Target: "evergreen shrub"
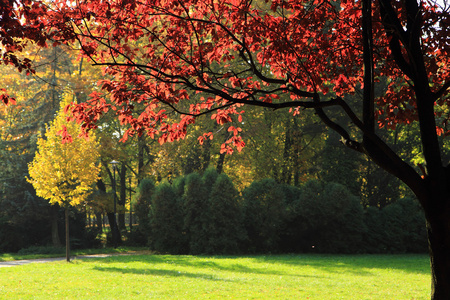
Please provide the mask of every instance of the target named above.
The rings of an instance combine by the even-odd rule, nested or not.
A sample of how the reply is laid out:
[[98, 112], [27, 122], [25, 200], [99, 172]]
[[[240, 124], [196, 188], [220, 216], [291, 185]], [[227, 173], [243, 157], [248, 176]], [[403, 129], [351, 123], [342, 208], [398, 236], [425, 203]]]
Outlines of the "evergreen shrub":
[[153, 194], [151, 201], [151, 205], [149, 214], [150, 226], [150, 245], [154, 250], [165, 253], [178, 254], [186, 254], [186, 247], [184, 241], [185, 237], [183, 233], [183, 212], [173, 187], [166, 181], [164, 181], [157, 186]]
[[163, 182], [155, 188], [153, 183], [146, 181], [140, 188], [139, 196], [143, 209], [148, 209], [147, 219], [147, 235], [153, 249], [160, 252], [176, 254], [217, 254], [293, 252], [343, 253], [424, 253], [427, 247], [424, 215], [417, 201], [409, 198], [401, 199], [381, 209], [373, 207], [363, 208], [358, 197], [351, 194], [347, 188], [340, 184], [315, 180], [309, 181], [298, 187], [277, 183], [274, 179], [266, 179], [254, 182], [244, 190], [241, 196], [227, 175], [219, 175], [214, 169], [207, 169], [203, 175], [194, 173], [175, 179], [173, 183]]
[[286, 216], [286, 209], [284, 193], [281, 186], [272, 179], [264, 179], [262, 180], [253, 182], [249, 187], [244, 190], [243, 195], [244, 224], [248, 235], [247, 250], [251, 252], [276, 252], [280, 251], [279, 246], [280, 238], [285, 220]]
[[210, 226], [210, 208], [207, 190], [199, 173], [192, 173], [186, 176], [185, 182], [183, 199], [184, 203], [184, 226], [189, 242], [189, 252], [192, 254], [204, 254], [212, 252], [208, 244], [209, 237], [208, 234], [208, 226]]
[[246, 234], [243, 224], [243, 216], [241, 208], [241, 201], [239, 193], [228, 176], [224, 174], [220, 174], [216, 179], [212, 187], [210, 195], [210, 223], [208, 227], [209, 243], [208, 248], [211, 253], [218, 254], [235, 254], [240, 252], [242, 243], [244, 242]]
[[146, 178], [141, 181], [138, 187], [136, 198], [136, 203], [134, 207], [135, 213], [138, 219], [139, 223], [138, 230], [142, 232], [146, 236], [148, 237], [150, 233], [150, 224], [149, 215], [151, 203], [151, 198], [155, 188], [154, 182], [150, 179]]

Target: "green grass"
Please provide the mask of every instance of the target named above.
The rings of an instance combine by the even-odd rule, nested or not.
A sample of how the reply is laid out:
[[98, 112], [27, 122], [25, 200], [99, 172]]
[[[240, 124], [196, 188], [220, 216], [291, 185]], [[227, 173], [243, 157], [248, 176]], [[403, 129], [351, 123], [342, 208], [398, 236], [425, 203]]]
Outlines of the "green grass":
[[71, 263], [62, 262], [27, 265], [0, 269], [0, 299], [146, 299], [150, 298], [167, 299], [355, 299], [429, 299], [430, 289], [429, 260], [426, 255], [362, 255], [358, 256], [320, 255], [294, 255], [231, 257], [173, 256], [167, 255], [131, 255], [76, 260]]

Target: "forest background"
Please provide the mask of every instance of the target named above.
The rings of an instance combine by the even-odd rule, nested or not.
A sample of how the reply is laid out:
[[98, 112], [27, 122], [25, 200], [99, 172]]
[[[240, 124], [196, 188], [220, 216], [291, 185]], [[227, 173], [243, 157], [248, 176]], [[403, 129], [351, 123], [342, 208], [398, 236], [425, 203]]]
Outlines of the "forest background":
[[[85, 247], [98, 246], [98, 234], [105, 216], [113, 212], [112, 182], [116, 176], [119, 226], [130, 243], [147, 244], [150, 229], [135, 230], [134, 239], [131, 228], [126, 231], [125, 213], [142, 206], [142, 192], [138, 193], [138, 186], [143, 179], [149, 179], [157, 185], [165, 181], [172, 183], [175, 179], [197, 172], [202, 175], [208, 167], [227, 175], [240, 195], [254, 183], [260, 182], [265, 178], [273, 178], [272, 184], [299, 187], [312, 180], [324, 183], [336, 183], [344, 186], [360, 205], [362, 217], [368, 218], [400, 199], [414, 198], [399, 180], [382, 170], [364, 156], [341, 145], [338, 136], [323, 126], [312, 111], [305, 111], [293, 118], [284, 111], [250, 107], [246, 111], [246, 120], [240, 124], [247, 147], [229, 156], [221, 150], [221, 144], [234, 135], [225, 127], [209, 121], [207, 116], [198, 119], [183, 141], [161, 144], [145, 135], [129, 137], [126, 142], [121, 142], [125, 129], [111, 111], [100, 120], [97, 132], [101, 146], [101, 180], [89, 200], [73, 210], [72, 232], [74, 246]], [[63, 238], [63, 215], [60, 208], [37, 196], [31, 184], [27, 183], [28, 165], [35, 155], [37, 136], [45, 132], [45, 125], [54, 118], [65, 89], [72, 90], [78, 102], [84, 102], [90, 93], [98, 89], [96, 82], [106, 76], [66, 45], [52, 48], [31, 49], [23, 54], [32, 58], [37, 73], [30, 76], [18, 72], [12, 67], [1, 65], [0, 75], [11, 96], [16, 99], [17, 105], [1, 106], [0, 122], [0, 251], [16, 251], [34, 246], [58, 245]], [[378, 131], [401, 157], [415, 165], [423, 163], [419, 142], [410, 131], [419, 129], [399, 124], [395, 129], [382, 128]], [[426, 236], [423, 219], [419, 216], [419, 226], [415, 233], [418, 237], [409, 240], [414, 246], [384, 248], [387, 252], [426, 251]], [[278, 246], [268, 247], [268, 251], [304, 251], [312, 246], [283, 249]], [[351, 252], [379, 252], [384, 250], [367, 247], [352, 248]], [[404, 212], [398, 206], [392, 218], [400, 224]], [[214, 132], [214, 140], [207, 139], [200, 143], [199, 138], [203, 132]], [[286, 235], [287, 222], [279, 228], [278, 236]], [[362, 95], [357, 93], [345, 100], [358, 102]], [[119, 162], [116, 175], [110, 164], [113, 159]], [[358, 234], [367, 236], [367, 228], [361, 228]], [[144, 213], [137, 211], [144, 220], [148, 212], [144, 207]], [[324, 210], [335, 215], [331, 206]], [[337, 120], [341, 117], [337, 111], [334, 116]], [[389, 240], [380, 233], [380, 238]]]

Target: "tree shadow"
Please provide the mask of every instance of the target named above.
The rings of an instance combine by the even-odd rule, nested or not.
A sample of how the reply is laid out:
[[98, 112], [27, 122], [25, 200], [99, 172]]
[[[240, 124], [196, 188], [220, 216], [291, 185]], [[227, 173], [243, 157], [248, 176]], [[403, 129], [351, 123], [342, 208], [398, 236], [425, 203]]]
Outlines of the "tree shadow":
[[430, 274], [428, 257], [424, 254], [402, 254], [398, 255], [384, 254], [339, 255], [315, 254], [294, 254], [292, 255], [254, 256], [255, 260], [262, 263], [285, 264], [295, 267], [310, 266], [332, 273], [336, 272], [343, 273], [353, 273], [356, 275], [372, 275], [371, 269], [389, 269], [398, 270], [406, 273], [415, 274]]
[[101, 267], [95, 266], [93, 270], [105, 272], [115, 272], [123, 274], [135, 274], [139, 275], [160, 276], [181, 277], [194, 278], [213, 281], [221, 281], [232, 282], [236, 280], [234, 280], [219, 278], [215, 276], [210, 274], [200, 273], [193, 273], [181, 271], [171, 270], [158, 269], [146, 268], [130, 268], [122, 267], [124, 268], [114, 267]]
[[[210, 274], [194, 273], [172, 270], [163, 268], [162, 265], [172, 265], [176, 268], [192, 268], [200, 270], [205, 269], [230, 272], [254, 274], [317, 278], [323, 277], [319, 276], [292, 272], [292, 270], [288, 272], [274, 268], [267, 268], [267, 264], [273, 263], [277, 263], [277, 259], [273, 259], [271, 256], [263, 258], [256, 256], [247, 256], [243, 257], [237, 256], [195, 256], [181, 255], [177, 256], [173, 255], [131, 255], [129, 256], [114, 256], [103, 258], [83, 258], [83, 260], [95, 261], [102, 264], [115, 263], [125, 263], [123, 264], [138, 262], [144, 266], [141, 268], [131, 268], [127, 266], [121, 267], [94, 267], [95, 270], [104, 271], [165, 276], [180, 276], [201, 278], [211, 280], [221, 280]], [[240, 258], [254, 260], [259, 267], [249, 266], [244, 263], [230, 263], [229, 260]], [[302, 267], [299, 263], [298, 268]], [[357, 274], [361, 275], [361, 271]]]

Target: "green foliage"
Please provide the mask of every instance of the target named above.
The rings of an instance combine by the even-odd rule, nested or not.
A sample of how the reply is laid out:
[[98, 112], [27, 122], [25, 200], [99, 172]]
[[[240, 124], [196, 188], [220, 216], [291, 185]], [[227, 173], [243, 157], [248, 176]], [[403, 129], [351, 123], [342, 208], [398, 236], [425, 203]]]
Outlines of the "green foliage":
[[365, 250], [369, 253], [387, 253], [387, 245], [385, 239], [386, 234], [385, 229], [385, 216], [384, 212], [380, 209], [375, 207], [369, 207], [365, 209], [364, 218], [368, 230], [364, 238], [364, 246]]
[[[17, 198], [10, 197], [6, 197], [0, 201], [1, 208], [0, 213], [0, 252], [14, 252], [26, 247], [33, 245], [41, 245], [47, 243], [51, 233], [50, 226], [49, 205], [47, 201], [32, 195], [30, 191], [24, 190], [23, 193], [16, 194]], [[28, 183], [23, 186], [17, 186], [15, 189], [22, 187], [30, 188], [32, 186]]]
[[424, 216], [417, 202], [407, 198], [399, 200], [383, 209], [369, 207], [364, 210], [359, 198], [350, 193], [343, 184], [311, 180], [298, 187], [278, 183], [272, 178], [254, 182], [244, 190], [242, 199], [227, 174], [218, 175], [214, 169], [210, 169], [202, 175], [195, 173], [175, 179], [173, 183], [161, 182], [153, 193], [153, 188], [147, 190], [151, 198], [148, 235], [153, 250], [166, 253], [223, 254], [265, 252], [370, 253], [418, 253], [426, 251], [426, 234], [424, 228]]
[[202, 179], [207, 191], [209, 197], [209, 194], [219, 175], [216, 169], [217, 168], [210, 167], [206, 169], [202, 176]]
[[174, 180], [172, 186], [173, 184], [174, 192], [176, 193], [177, 197], [182, 198], [184, 194], [185, 181], [186, 177], [185, 176], [181, 176], [179, 177], [178, 177]]
[[241, 243], [245, 240], [245, 231], [243, 225], [243, 216], [240, 204], [240, 196], [229, 177], [225, 174], [221, 174], [217, 178], [212, 186], [210, 197], [210, 223], [208, 227], [209, 241], [209, 248], [211, 253], [218, 254], [234, 254], [239, 252]]
[[243, 204], [244, 214], [244, 222], [248, 237], [248, 249], [252, 252], [269, 252], [278, 251], [278, 244], [286, 213], [284, 196], [280, 187], [273, 179], [264, 179], [262, 180], [253, 182], [249, 187], [244, 190], [243, 194], [244, 200]]
[[149, 215], [151, 203], [151, 198], [155, 188], [154, 182], [150, 179], [143, 179], [139, 184], [137, 193], [136, 198], [136, 203], [134, 207], [135, 214], [138, 218], [139, 222], [139, 230], [147, 236], [148, 236], [150, 231], [149, 224], [150, 224]]
[[289, 205], [289, 222], [287, 227], [288, 233], [287, 238], [291, 241], [291, 250], [307, 252], [311, 251], [325, 253], [356, 253], [361, 251], [362, 235], [365, 231], [365, 227], [363, 221], [363, 211], [358, 198], [354, 196], [342, 185], [335, 183], [326, 183], [315, 180], [311, 180], [301, 186], [298, 198]]
[[19, 255], [28, 255], [47, 254], [55, 254], [62, 255], [66, 254], [64, 248], [47, 246], [29, 246], [31, 247], [21, 249], [16, 253]]
[[201, 177], [198, 173], [190, 173], [186, 178], [184, 196], [183, 194], [185, 209], [185, 214], [184, 221], [185, 229], [188, 235], [189, 243], [189, 252], [192, 254], [200, 254], [209, 252], [208, 241], [208, 227], [210, 223], [210, 208], [207, 190]]
[[329, 253], [358, 253], [362, 251], [362, 239], [366, 229], [363, 218], [363, 209], [358, 198], [350, 193], [345, 186], [335, 183], [329, 183], [325, 186], [323, 198], [334, 204], [326, 206], [328, 216], [324, 216], [327, 220], [326, 227], [319, 232], [320, 241], [315, 251]]
[[427, 240], [425, 226], [425, 219], [424, 214], [417, 201], [410, 198], [403, 198], [381, 209], [367, 208], [365, 215], [365, 220], [368, 230], [365, 240], [365, 248], [368, 253], [422, 253], [427, 250]]
[[325, 182], [335, 182], [346, 186], [353, 195], [360, 196], [361, 188], [359, 168], [363, 160], [361, 155], [354, 151], [344, 146], [340, 141], [340, 136], [333, 130], [329, 129], [327, 138], [321, 154], [321, 165], [322, 163], [321, 179]]
[[183, 214], [181, 205], [172, 186], [166, 181], [164, 181], [157, 186], [151, 199], [151, 206], [149, 215], [150, 223], [150, 245], [153, 249], [163, 253], [180, 254], [184, 254], [187, 252], [185, 240], [185, 236], [183, 233]]

